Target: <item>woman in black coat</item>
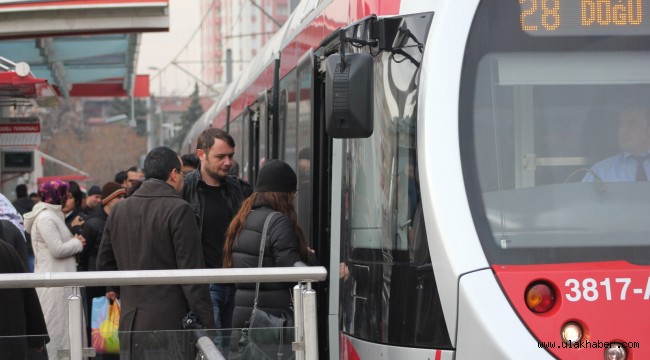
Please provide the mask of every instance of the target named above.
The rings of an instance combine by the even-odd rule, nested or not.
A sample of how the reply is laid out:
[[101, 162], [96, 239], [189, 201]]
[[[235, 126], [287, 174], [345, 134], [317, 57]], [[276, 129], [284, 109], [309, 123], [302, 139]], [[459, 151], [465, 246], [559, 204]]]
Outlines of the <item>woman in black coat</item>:
[[[262, 267], [291, 267], [301, 262], [310, 264], [310, 251], [302, 231], [297, 223], [297, 218], [293, 203], [296, 194], [297, 178], [292, 168], [281, 160], [269, 160], [259, 172], [254, 193], [243, 202], [239, 211], [231, 223], [227, 232], [223, 258], [224, 267], [243, 268], [258, 267], [259, 251], [264, 222], [269, 214], [276, 212], [269, 223]], [[291, 296], [294, 283], [261, 283], [258, 298], [258, 307], [270, 314], [280, 316], [284, 312], [291, 312], [292, 300]], [[246, 322], [250, 319], [255, 297], [255, 283], [237, 285], [233, 318], [233, 328], [247, 328]], [[284, 354], [291, 358], [291, 339], [286, 339]], [[231, 349], [236, 353], [238, 336], [234, 336], [231, 342]]]

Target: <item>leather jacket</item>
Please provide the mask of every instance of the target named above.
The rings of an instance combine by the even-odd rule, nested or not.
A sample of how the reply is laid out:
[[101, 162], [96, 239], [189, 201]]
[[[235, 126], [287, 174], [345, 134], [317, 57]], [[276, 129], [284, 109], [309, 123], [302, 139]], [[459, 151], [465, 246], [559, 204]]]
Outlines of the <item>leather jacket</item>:
[[[197, 219], [197, 223], [201, 232], [202, 230], [205, 198], [203, 194], [202, 186], [206, 186], [201, 181], [200, 167], [193, 171], [185, 176], [182, 196], [191, 206]], [[228, 175], [224, 180], [222, 186], [225, 186], [226, 203], [232, 214], [236, 214], [243, 200], [252, 194], [252, 187], [244, 181], [233, 176]]]

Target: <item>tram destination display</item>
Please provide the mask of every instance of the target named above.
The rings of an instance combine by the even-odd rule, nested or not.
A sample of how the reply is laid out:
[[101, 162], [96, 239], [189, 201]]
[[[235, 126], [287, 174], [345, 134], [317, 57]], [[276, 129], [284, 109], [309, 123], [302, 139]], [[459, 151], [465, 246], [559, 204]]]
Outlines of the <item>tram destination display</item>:
[[637, 35], [650, 35], [650, 0], [519, 0], [519, 12], [520, 28], [528, 34], [535, 36], [614, 36]]

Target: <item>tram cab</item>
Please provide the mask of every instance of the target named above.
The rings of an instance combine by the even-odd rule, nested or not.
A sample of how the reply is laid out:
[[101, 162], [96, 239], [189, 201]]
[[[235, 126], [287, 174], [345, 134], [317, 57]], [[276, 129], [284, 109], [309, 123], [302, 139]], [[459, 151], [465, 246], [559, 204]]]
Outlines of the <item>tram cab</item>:
[[[650, 184], [637, 174], [639, 167], [650, 172], [650, 159], [635, 160], [650, 148], [650, 0], [417, 0], [383, 1], [305, 0], [241, 77], [233, 82], [199, 125], [225, 127], [240, 145], [235, 157], [242, 166], [242, 178], [252, 182], [266, 158], [281, 158], [298, 172], [297, 220], [323, 264], [328, 264], [329, 282], [319, 294], [319, 334], [328, 337], [320, 355], [345, 359], [405, 358], [414, 359], [529, 359], [570, 358], [642, 359], [650, 357], [646, 330], [650, 315], [645, 309], [650, 297], [650, 220]], [[648, 141], [645, 151], [635, 146]]]
[[[434, 348], [440, 358], [558, 358], [643, 358], [643, 326], [648, 322], [643, 308], [650, 297], [648, 246], [650, 242], [650, 183], [637, 177], [637, 168], [650, 171], [650, 160], [642, 158], [640, 166], [633, 157], [650, 152], [650, 10], [643, 1], [517, 1], [433, 2], [432, 6], [403, 4], [398, 34], [410, 33], [409, 40], [379, 54], [374, 53], [374, 89], [366, 96], [374, 101], [374, 132], [368, 138], [343, 140], [341, 259], [356, 280], [353, 286], [341, 284], [341, 325], [346, 358], [388, 355], [400, 347], [405, 355], [427, 356], [417, 348]], [[399, 57], [396, 47], [410, 55]], [[421, 205], [422, 219], [415, 216]], [[424, 249], [417, 241], [425, 238]], [[351, 107], [364, 107], [356, 101]]]
[[[617, 358], [624, 352], [628, 359], [648, 356], [639, 345], [645, 341], [642, 329], [647, 322], [645, 307], [650, 258], [647, 251], [650, 240], [650, 224], [643, 219], [650, 209], [650, 183], [636, 180], [637, 164], [630, 156], [648, 152], [650, 131], [650, 72], [648, 67], [650, 26], [649, 5], [643, 1], [473, 1], [476, 11], [470, 19], [460, 6], [441, 6], [428, 40], [421, 85], [418, 130], [420, 174], [425, 207], [429, 243], [446, 319], [458, 314], [458, 322], [446, 320], [458, 358], [490, 357], [565, 358]], [[457, 298], [454, 294], [453, 280], [458, 282]]]

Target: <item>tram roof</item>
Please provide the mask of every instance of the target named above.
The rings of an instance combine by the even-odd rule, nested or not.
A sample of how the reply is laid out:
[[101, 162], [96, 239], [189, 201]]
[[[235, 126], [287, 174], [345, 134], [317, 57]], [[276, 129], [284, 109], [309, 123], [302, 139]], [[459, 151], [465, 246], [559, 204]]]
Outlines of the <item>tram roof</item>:
[[0, 4], [0, 55], [13, 61], [28, 63], [34, 76], [48, 81], [61, 96], [127, 96], [133, 91], [135, 96], [148, 96], [149, 89], [148, 76], [135, 76], [141, 32], [169, 31], [168, 0], [44, 0], [39, 1], [5, 1]]

